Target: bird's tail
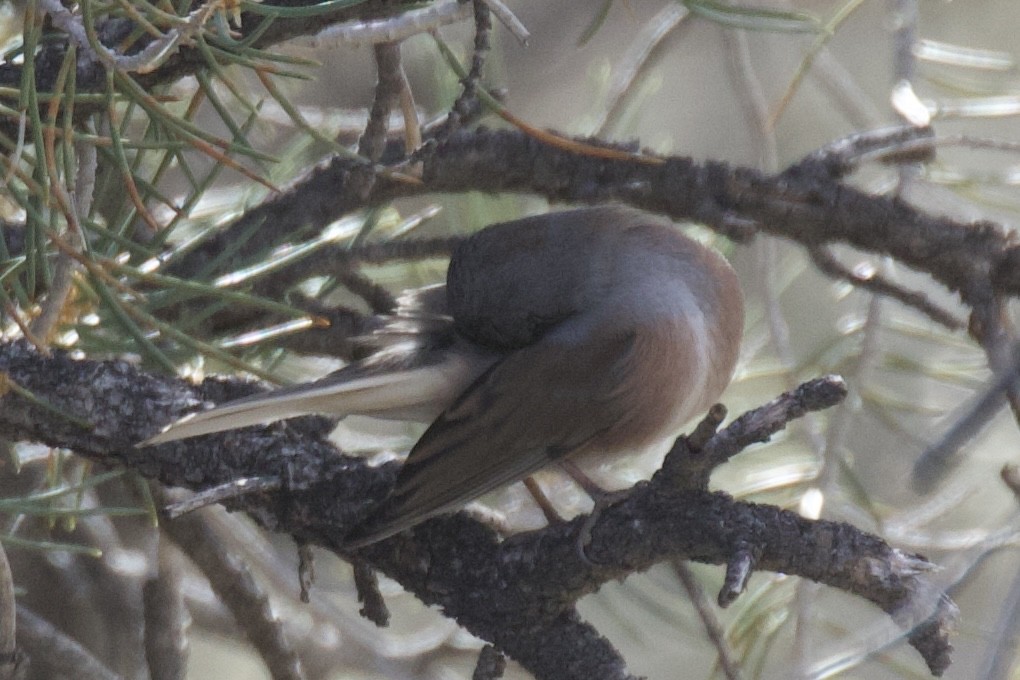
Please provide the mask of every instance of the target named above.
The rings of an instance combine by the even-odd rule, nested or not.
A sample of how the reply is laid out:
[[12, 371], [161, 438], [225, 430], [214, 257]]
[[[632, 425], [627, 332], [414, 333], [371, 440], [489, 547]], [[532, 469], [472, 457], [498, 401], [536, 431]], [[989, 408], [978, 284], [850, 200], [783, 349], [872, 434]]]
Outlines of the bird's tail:
[[355, 363], [314, 382], [291, 386], [227, 403], [209, 410], [189, 415], [173, 423], [160, 433], [138, 445], [147, 446], [304, 415], [319, 414], [341, 416], [357, 414], [388, 418], [429, 422], [445, 409], [492, 361], [479, 358], [466, 358], [447, 352], [445, 359], [429, 365], [399, 368]]

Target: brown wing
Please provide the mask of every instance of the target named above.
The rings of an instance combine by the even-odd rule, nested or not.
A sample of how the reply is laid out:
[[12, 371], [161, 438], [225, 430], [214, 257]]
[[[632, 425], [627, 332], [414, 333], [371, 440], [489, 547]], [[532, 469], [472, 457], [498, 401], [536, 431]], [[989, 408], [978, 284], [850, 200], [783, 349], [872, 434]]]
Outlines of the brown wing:
[[597, 448], [602, 435], [618, 425], [619, 409], [613, 409], [612, 398], [620, 392], [634, 335], [623, 333], [607, 334], [582, 346], [555, 332], [534, 345], [512, 353], [482, 376], [430, 426], [409, 454], [393, 492], [376, 514], [347, 538], [347, 545], [353, 548], [375, 542], [437, 515], [457, 508], [491, 490], [523, 478], [559, 458], [589, 448]]

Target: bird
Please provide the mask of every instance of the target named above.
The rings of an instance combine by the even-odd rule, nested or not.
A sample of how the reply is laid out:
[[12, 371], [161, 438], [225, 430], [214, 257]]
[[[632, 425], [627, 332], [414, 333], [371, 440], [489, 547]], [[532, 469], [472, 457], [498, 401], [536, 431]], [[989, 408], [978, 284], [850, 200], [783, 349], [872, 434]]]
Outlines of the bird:
[[309, 414], [356, 415], [430, 423], [400, 468], [393, 490], [344, 541], [351, 550], [383, 540], [435, 516], [454, 511], [483, 494], [522, 479], [557, 461], [591, 465], [674, 439], [683, 425], [712, 406], [730, 381], [738, 358], [743, 327], [743, 296], [737, 275], [723, 256], [687, 236], [668, 219], [615, 204], [548, 213], [487, 226], [462, 240], [451, 253], [446, 282], [403, 293], [393, 314], [378, 319], [378, 327], [365, 339], [376, 351], [320, 379], [251, 396], [184, 417], [142, 444], [151, 445]]

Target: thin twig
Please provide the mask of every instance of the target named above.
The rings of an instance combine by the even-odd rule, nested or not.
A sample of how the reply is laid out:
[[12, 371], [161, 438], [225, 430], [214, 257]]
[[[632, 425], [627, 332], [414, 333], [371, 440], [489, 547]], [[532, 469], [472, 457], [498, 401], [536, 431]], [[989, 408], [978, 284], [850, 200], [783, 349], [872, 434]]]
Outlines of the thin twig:
[[419, 148], [422, 143], [421, 125], [412, 89], [402, 62], [398, 68], [401, 84], [399, 100], [403, 123], [405, 143], [405, 153], [410, 154]]
[[919, 98], [914, 87], [917, 60], [914, 54], [914, 48], [917, 42], [919, 13], [917, 0], [894, 0], [894, 11], [896, 18], [895, 29], [893, 33], [893, 84], [890, 97], [893, 108], [906, 122], [921, 127], [929, 125], [931, 121], [931, 111]]
[[352, 564], [354, 576], [354, 581], [359, 601], [363, 606], [358, 613], [379, 627], [388, 627], [390, 614], [383, 598], [379, 590], [378, 579], [375, 572], [368, 563], [360, 559], [353, 559]]
[[489, 9], [512, 35], [523, 45], [527, 45], [530, 38], [530, 33], [520, 19], [500, 0], [483, 0]]
[[364, 133], [359, 143], [358, 154], [378, 163], [386, 146], [386, 136], [392, 111], [399, 105], [401, 91], [404, 85], [401, 76], [400, 43], [379, 43], [374, 46], [374, 51], [377, 70], [377, 82], [373, 104]]
[[391, 312], [396, 306], [396, 299], [389, 290], [365, 276], [354, 262], [349, 262], [349, 266], [341, 268], [335, 275], [336, 280], [350, 291], [364, 300], [373, 312], [379, 314]]
[[452, 251], [464, 238], [455, 236], [401, 241], [390, 241], [361, 245], [346, 251], [351, 259], [356, 261], [373, 264], [383, 264], [401, 260], [418, 260], [439, 257], [448, 257]]
[[486, 56], [490, 48], [489, 36], [492, 28], [490, 10], [484, 0], [473, 0], [472, 4], [474, 13], [475, 33], [471, 66], [466, 76], [462, 80], [462, 91], [453, 105], [444, 123], [435, 130], [434, 137], [441, 141], [475, 117], [482, 107], [478, 99], [478, 86], [484, 66]]
[[672, 566], [674, 571], [684, 588], [701, 621], [707, 636], [717, 651], [719, 665], [728, 680], [741, 680], [743, 676], [738, 662], [726, 638], [725, 632], [720, 622], [713, 604], [709, 600], [700, 584], [687, 564], [682, 562], [673, 562]]
[[868, 94], [863, 90], [856, 78], [828, 48], [824, 47], [818, 54], [814, 62], [814, 67], [809, 74], [819, 87], [826, 92], [840, 106], [851, 126], [857, 129], [869, 129], [880, 125], [885, 117]]
[[982, 637], [987, 653], [983, 655], [982, 668], [974, 675], [974, 680], [1001, 680], [1012, 677], [1011, 671], [1015, 666], [1017, 646], [1017, 634], [1020, 629], [1020, 573], [1015, 572], [1008, 589], [1004, 595], [1000, 594], [997, 604], [999, 616], [993, 630], [984, 632]]
[[17, 326], [23, 337], [33, 344], [40, 352], [48, 352], [47, 346], [43, 339], [36, 336], [32, 331], [29, 323], [22, 318], [22, 311], [17, 308], [10, 300], [3, 300], [3, 306], [5, 311], [8, 316]]
[[617, 121], [629, 94], [652, 63], [654, 57], [665, 44], [665, 40], [675, 32], [690, 14], [689, 10], [680, 3], [667, 3], [652, 19], [648, 21], [630, 44], [627, 51], [615, 66], [613, 78], [605, 98], [606, 102], [603, 111], [593, 126], [595, 136], [603, 136], [609, 128]]
[[[54, 187], [64, 193], [73, 213], [68, 228], [66, 239], [76, 255], [83, 256], [84, 238], [81, 226], [91, 210], [97, 167], [97, 155], [94, 145], [79, 141], [75, 146], [77, 166], [74, 188], [69, 194], [63, 187]], [[30, 324], [31, 335], [47, 343], [64, 313], [76, 277], [84, 265], [70, 253], [62, 252], [58, 254], [52, 281], [40, 313]]]
[[236, 479], [214, 487], [203, 490], [186, 498], [177, 500], [164, 508], [163, 513], [169, 520], [175, 520], [187, 514], [208, 506], [240, 497], [244, 495], [277, 489], [282, 486], [282, 481], [275, 477], [253, 477]]
[[73, 14], [56, 0], [39, 0], [43, 10], [50, 14], [53, 24], [65, 32], [76, 46], [95, 61], [100, 61], [105, 65], [125, 73], [134, 72], [145, 74], [155, 71], [185, 45], [189, 44], [195, 36], [202, 32], [207, 21], [219, 8], [217, 2], [207, 2], [186, 16], [180, 27], [172, 28], [160, 37], [148, 43], [142, 50], [129, 56], [118, 54], [105, 46], [97, 40], [91, 40], [82, 16]]
[[288, 639], [284, 626], [274, 615], [264, 588], [257, 580], [244, 560], [227, 545], [216, 531], [208, 525], [202, 514], [184, 516], [164, 524], [163, 529], [186, 553], [209, 580], [210, 585], [224, 604], [231, 610], [237, 623], [244, 631], [268, 667], [273, 678], [281, 680], [305, 680], [306, 676], [300, 660]]
[[4, 680], [13, 680], [16, 676], [20, 657], [17, 646], [16, 629], [16, 600], [12, 573], [5, 549], [0, 544], [0, 677]]
[[142, 591], [144, 618], [144, 639], [146, 663], [152, 680], [184, 680], [187, 674], [188, 638], [187, 633], [192, 619], [185, 605], [181, 584], [181, 567], [165, 537], [158, 535], [156, 574], [144, 584]]
[[855, 286], [879, 295], [890, 297], [924, 314], [934, 321], [951, 330], [959, 330], [966, 324], [949, 311], [930, 301], [924, 293], [907, 290], [877, 273], [858, 273], [840, 263], [826, 247], [811, 247], [808, 252], [819, 270], [832, 278], [849, 282]]
[[366, 21], [352, 21], [332, 25], [312, 36], [301, 38], [299, 43], [314, 48], [335, 46], [341, 44], [375, 44], [387, 42], [400, 42], [416, 35], [432, 31], [442, 26], [466, 20], [473, 16], [470, 4], [456, 0], [442, 0], [423, 8], [405, 11], [396, 16]]
[[78, 680], [122, 680], [122, 676], [114, 672], [97, 659], [93, 653], [62, 632], [50, 622], [40, 617], [20, 604], [17, 608], [17, 622], [19, 643], [30, 657], [33, 671], [44, 677], [72, 677]]
[[728, 52], [730, 69], [742, 95], [738, 99], [754, 138], [755, 145], [760, 151], [759, 165], [766, 172], [775, 172], [779, 167], [778, 144], [774, 128], [769, 125], [769, 115], [768, 102], [764, 88], [755, 68], [750, 50], [748, 34], [744, 31], [731, 31], [725, 30], [721, 33]]
[[922, 493], [930, 492], [937, 482], [944, 478], [947, 472], [960, 462], [959, 451], [978, 434], [999, 412], [1004, 403], [1007, 391], [1018, 386], [1020, 346], [1014, 345], [1012, 362], [994, 375], [978, 393], [964, 411], [937, 441], [926, 449], [915, 461], [911, 478], [911, 483], [915, 490]]

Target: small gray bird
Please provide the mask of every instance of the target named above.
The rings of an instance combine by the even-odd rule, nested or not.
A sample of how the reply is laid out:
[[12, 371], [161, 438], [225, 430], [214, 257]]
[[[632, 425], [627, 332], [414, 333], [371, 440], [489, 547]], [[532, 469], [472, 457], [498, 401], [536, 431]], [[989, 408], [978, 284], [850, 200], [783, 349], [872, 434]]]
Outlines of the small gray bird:
[[668, 221], [622, 207], [597, 207], [543, 215], [489, 226], [460, 243], [451, 257], [446, 283], [405, 293], [397, 310], [371, 338], [380, 350], [317, 381], [267, 392], [185, 417], [145, 443], [154, 444], [312, 413], [338, 415], [356, 414], [432, 423], [411, 450], [391, 494], [374, 514], [348, 538], [352, 548], [381, 540], [438, 514], [451, 511], [493, 489], [522, 479], [555, 461], [611, 456], [647, 447], [676, 436], [682, 425], [712, 405], [730, 380], [738, 354], [743, 326], [743, 299], [736, 276], [723, 257], [685, 236]]

